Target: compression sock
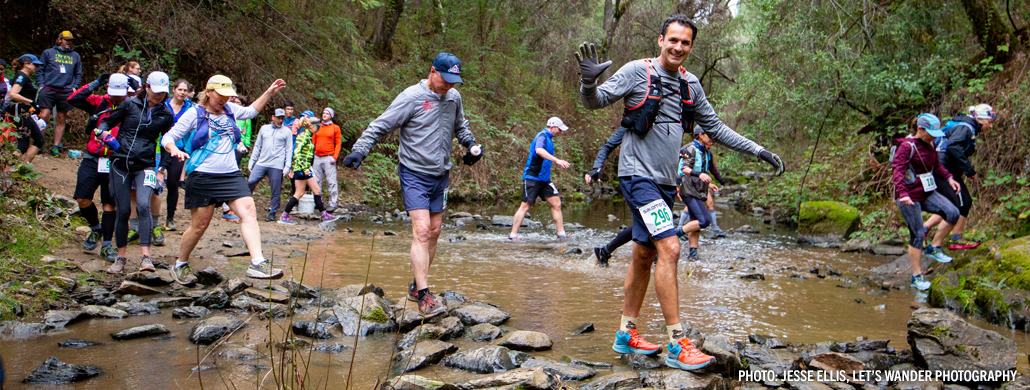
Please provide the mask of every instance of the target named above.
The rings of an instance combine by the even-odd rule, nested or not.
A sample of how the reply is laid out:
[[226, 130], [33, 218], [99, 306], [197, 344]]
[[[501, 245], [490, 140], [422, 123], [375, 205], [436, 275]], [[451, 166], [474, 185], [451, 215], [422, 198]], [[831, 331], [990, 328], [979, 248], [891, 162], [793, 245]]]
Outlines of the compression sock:
[[952, 234], [951, 237], [951, 241], [953, 242], [957, 242], [963, 238], [963, 234]]
[[678, 323], [674, 325], [667, 325], [667, 332], [669, 336], [671, 343], [675, 343], [681, 339], [685, 338], [685, 334], [681, 323]]
[[88, 225], [93, 231], [100, 230], [100, 225], [101, 223], [98, 216], [98, 210], [95, 204], [91, 203], [90, 205], [85, 208], [80, 208], [80, 214], [86, 221]]
[[698, 248], [690, 247], [689, 250], [689, 256], [692, 257], [697, 257], [698, 253], [697, 255]]
[[298, 204], [299, 201], [295, 197], [291, 197], [289, 201], [287, 202], [286, 207], [284, 210], [285, 213], [290, 213], [294, 207]]
[[681, 212], [678, 225], [677, 226], [680, 230], [685, 224], [688, 220], [689, 215], [689, 211], [685, 209]]
[[716, 212], [713, 210], [709, 212], [710, 216], [711, 222], [710, 226], [714, 232], [718, 232], [722, 231], [717, 222]]
[[114, 232], [117, 218], [116, 217], [116, 211], [104, 211], [102, 214], [102, 222], [101, 222], [103, 241], [104, 239], [104, 245], [110, 245]]
[[130, 218], [129, 221], [129, 229], [133, 231], [138, 231], [139, 222], [138, 218]]
[[324, 212], [325, 210], [324, 204], [322, 200], [321, 195], [314, 195], [314, 201], [316, 209], [321, 212]]
[[620, 326], [619, 330], [625, 331], [629, 329], [636, 329], [636, 325], [639, 320], [635, 317], [630, 317], [623, 315], [621, 317]]
[[161, 214], [152, 214], [151, 220], [152, 218], [152, 227], [156, 227], [160, 226], [160, 222], [159, 224]]

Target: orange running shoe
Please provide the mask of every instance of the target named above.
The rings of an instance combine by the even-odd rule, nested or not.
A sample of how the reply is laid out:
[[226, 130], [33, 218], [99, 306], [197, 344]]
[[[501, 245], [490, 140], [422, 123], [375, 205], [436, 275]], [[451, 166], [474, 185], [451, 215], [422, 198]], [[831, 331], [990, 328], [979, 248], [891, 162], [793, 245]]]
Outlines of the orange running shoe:
[[633, 353], [648, 355], [652, 355], [661, 352], [661, 346], [649, 342], [639, 335], [637, 329], [629, 329], [625, 331], [621, 330], [616, 332], [616, 339], [612, 348], [616, 353], [624, 354]]
[[703, 353], [699, 350], [686, 338], [682, 338], [676, 343], [672, 343], [668, 344], [669, 352], [665, 362], [667, 366], [684, 370], [692, 370], [702, 368], [715, 361], [714, 357]]

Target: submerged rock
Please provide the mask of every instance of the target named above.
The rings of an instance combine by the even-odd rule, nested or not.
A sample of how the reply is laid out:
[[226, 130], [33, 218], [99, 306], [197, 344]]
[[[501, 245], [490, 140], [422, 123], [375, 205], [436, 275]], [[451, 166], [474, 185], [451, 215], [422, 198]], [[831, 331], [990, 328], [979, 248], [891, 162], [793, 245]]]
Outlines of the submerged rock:
[[45, 334], [47, 327], [47, 325], [43, 323], [25, 323], [17, 321], [2, 321], [0, 324], [0, 339], [27, 339]]
[[44, 363], [26, 377], [22, 382], [29, 384], [59, 384], [76, 382], [100, 375], [102, 371], [99, 367], [83, 365], [63, 363], [55, 357], [48, 357]]
[[217, 355], [227, 359], [240, 360], [253, 360], [262, 358], [264, 355], [251, 348], [243, 347], [236, 347], [223, 350], [217, 353]]
[[67, 340], [57, 344], [61, 348], [82, 348], [96, 345], [100, 345], [100, 343], [84, 340], [75, 338], [71, 338]]
[[445, 329], [437, 325], [431, 324], [424, 324], [413, 329], [402, 336], [397, 345], [397, 350], [405, 350], [413, 347], [418, 342], [426, 340], [438, 340], [442, 338], [445, 333]]
[[335, 343], [333, 344], [326, 345], [315, 347], [314, 350], [316, 351], [332, 353], [339, 353], [350, 347], [339, 343]]
[[212, 314], [210, 310], [204, 307], [200, 306], [189, 306], [187, 307], [177, 308], [173, 310], [172, 317], [178, 319], [195, 319], [202, 318], [206, 316]]
[[211, 344], [226, 335], [240, 328], [246, 327], [247, 324], [243, 321], [238, 319], [226, 316], [217, 316], [206, 319], [195, 325], [192, 329], [189, 336], [189, 341], [195, 344]]

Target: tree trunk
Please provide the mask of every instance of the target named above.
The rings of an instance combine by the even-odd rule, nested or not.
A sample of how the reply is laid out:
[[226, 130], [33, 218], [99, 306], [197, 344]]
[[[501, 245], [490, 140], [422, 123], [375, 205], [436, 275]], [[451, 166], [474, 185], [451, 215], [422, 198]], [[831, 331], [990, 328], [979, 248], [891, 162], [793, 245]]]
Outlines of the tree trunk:
[[603, 26], [603, 30], [606, 31], [610, 28], [613, 9], [613, 0], [605, 0], [604, 5]]
[[1004, 63], [1008, 58], [1008, 51], [999, 51], [997, 46], [1008, 45], [1011, 32], [1009, 28], [1002, 20], [999, 12], [992, 0], [961, 0], [962, 4], [973, 27], [974, 32], [977, 36], [980, 44], [988, 55], [994, 57], [994, 63]]
[[377, 21], [376, 28], [372, 40], [372, 44], [373, 54], [381, 60], [389, 60], [392, 56], [392, 39], [396, 29], [397, 24], [404, 7], [404, 0], [387, 0]]
[[[607, 26], [606, 31], [605, 40], [602, 45], [599, 55], [601, 57], [599, 61], [605, 61], [608, 59], [607, 52], [611, 47], [615, 32], [621, 19], [625, 14], [629, 6], [634, 0], [615, 0], [610, 21], [606, 21]], [[609, 6], [606, 2], [606, 8]]]

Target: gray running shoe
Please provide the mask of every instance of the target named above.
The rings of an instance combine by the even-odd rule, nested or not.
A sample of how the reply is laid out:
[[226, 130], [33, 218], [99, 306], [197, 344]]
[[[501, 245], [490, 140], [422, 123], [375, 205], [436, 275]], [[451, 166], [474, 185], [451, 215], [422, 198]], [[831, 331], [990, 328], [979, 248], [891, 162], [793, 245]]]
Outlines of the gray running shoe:
[[83, 249], [87, 251], [91, 251], [97, 248], [99, 241], [101, 241], [101, 235], [100, 231], [95, 230], [91, 230], [85, 241], [84, 241], [82, 245]]
[[173, 278], [177, 283], [181, 285], [188, 286], [195, 284], [197, 279], [195, 275], [193, 270], [188, 263], [176, 268], [173, 266], [172, 274]]
[[146, 271], [155, 272], [156, 268], [154, 266], [152, 259], [149, 255], [144, 255], [141, 259], [140, 267], [139, 271]]
[[246, 275], [251, 278], [260, 279], [278, 279], [283, 277], [283, 271], [280, 269], [272, 268], [268, 261], [264, 261], [257, 265], [251, 265], [247, 270]]
[[124, 257], [117, 257], [114, 263], [109, 267], [108, 272], [117, 274], [122, 273], [127, 262], [127, 259]]

